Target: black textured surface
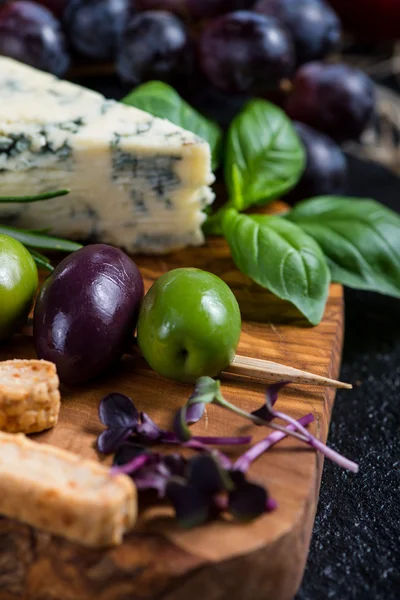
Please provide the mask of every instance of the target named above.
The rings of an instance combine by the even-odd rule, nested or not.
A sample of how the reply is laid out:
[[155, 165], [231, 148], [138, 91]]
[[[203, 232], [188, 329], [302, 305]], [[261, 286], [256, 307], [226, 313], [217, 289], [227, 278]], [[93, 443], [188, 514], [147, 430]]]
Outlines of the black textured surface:
[[[354, 391], [337, 393], [329, 439], [329, 445], [360, 464], [360, 473], [355, 475], [344, 471], [329, 461], [325, 462], [319, 503], [309, 557], [301, 589], [295, 600], [394, 600], [400, 598], [400, 301], [373, 294], [345, 290], [346, 329], [341, 378], [356, 385]], [[375, 198], [400, 211], [400, 181], [379, 167], [351, 160], [351, 193]]]

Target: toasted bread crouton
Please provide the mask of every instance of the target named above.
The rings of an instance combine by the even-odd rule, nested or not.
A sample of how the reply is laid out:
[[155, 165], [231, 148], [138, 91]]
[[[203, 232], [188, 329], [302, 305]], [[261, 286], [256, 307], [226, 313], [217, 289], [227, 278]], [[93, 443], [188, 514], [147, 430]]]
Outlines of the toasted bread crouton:
[[15, 434], [0, 433], [0, 514], [12, 518], [89, 547], [105, 547], [121, 543], [124, 533], [134, 525], [137, 517], [137, 501], [136, 488], [132, 480], [126, 475], [112, 475], [109, 468], [94, 461], [86, 460], [72, 453], [44, 444], [32, 441], [22, 434]]
[[59, 381], [54, 363], [38, 360], [10, 360], [0, 362], [0, 430], [12, 433], [32, 433], [39, 432], [52, 427], [57, 424], [60, 408], [60, 402]]

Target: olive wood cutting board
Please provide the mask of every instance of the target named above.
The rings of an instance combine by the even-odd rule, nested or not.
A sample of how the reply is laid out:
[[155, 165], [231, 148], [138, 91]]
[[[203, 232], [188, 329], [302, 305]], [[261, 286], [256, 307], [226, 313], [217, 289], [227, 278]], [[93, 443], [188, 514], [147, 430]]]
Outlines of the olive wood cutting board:
[[[0, 600], [291, 600], [300, 585], [308, 550], [319, 490], [323, 458], [293, 438], [282, 441], [253, 464], [250, 473], [253, 480], [265, 483], [278, 505], [278, 509], [249, 524], [241, 524], [220, 520], [189, 531], [177, 528], [168, 506], [142, 498], [140, 518], [136, 528], [127, 536], [122, 546], [102, 551], [87, 549], [8, 519], [0, 518]], [[136, 259], [145, 279], [146, 289], [163, 272], [176, 267], [193, 266], [212, 271], [223, 278], [232, 288], [240, 304], [244, 321], [239, 353], [244, 356], [272, 360], [321, 375], [338, 378], [343, 336], [343, 304], [342, 287], [332, 285], [324, 319], [319, 326], [312, 329], [296, 311], [241, 275], [232, 262], [225, 242], [215, 238], [203, 248], [188, 249], [160, 258], [145, 257]], [[161, 426], [170, 427], [175, 410], [185, 402], [192, 390], [191, 386], [167, 381], [150, 370], [141, 358], [128, 356], [113, 373], [100, 381], [75, 389], [62, 388], [62, 410], [59, 424], [52, 430], [32, 437], [39, 442], [46, 442], [96, 460], [101, 460], [94, 447], [96, 437], [102, 428], [97, 415], [98, 400], [108, 392], [119, 391], [132, 396], [140, 410], [148, 412]], [[276, 406], [297, 418], [311, 411], [316, 417], [311, 429], [321, 440], [326, 441], [334, 398], [334, 390], [292, 385], [282, 392]], [[209, 406], [204, 417], [195, 427], [196, 434], [217, 436], [251, 433], [254, 441], [266, 436], [270, 430], [249, 425], [239, 417], [215, 406]], [[223, 380], [223, 392], [229, 400], [251, 411], [262, 403], [264, 386], [250, 379], [246, 380]], [[22, 335], [0, 348], [0, 359], [34, 357], [32, 338]]]

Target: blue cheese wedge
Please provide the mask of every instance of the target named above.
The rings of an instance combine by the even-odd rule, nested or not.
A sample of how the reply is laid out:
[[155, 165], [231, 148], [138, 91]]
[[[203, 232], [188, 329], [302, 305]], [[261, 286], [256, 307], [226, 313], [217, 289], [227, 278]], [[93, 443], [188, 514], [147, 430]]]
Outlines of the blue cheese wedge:
[[0, 218], [3, 223], [33, 229], [49, 228], [53, 234], [73, 239], [99, 241], [120, 246], [129, 252], [162, 253], [190, 245], [201, 245], [204, 241], [201, 226], [205, 218], [204, 210], [214, 199], [210, 186], [214, 180], [211, 170], [210, 146], [192, 133], [142, 111], [105, 98], [100, 94], [41, 72], [8, 58], [0, 57], [0, 152], [1, 196], [37, 194], [64, 188], [72, 190], [68, 196], [30, 205], [1, 204]]

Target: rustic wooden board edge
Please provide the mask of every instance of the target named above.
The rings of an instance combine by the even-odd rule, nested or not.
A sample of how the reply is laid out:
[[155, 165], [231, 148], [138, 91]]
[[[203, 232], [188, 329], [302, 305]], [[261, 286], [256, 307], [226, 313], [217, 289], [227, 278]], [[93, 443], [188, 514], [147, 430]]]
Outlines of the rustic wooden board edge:
[[[224, 549], [222, 559], [215, 560], [198, 544], [166, 528], [162, 536], [157, 529], [143, 531], [140, 527], [129, 535], [122, 546], [104, 551], [90, 550], [10, 520], [0, 518], [0, 600], [182, 600], [189, 595], [195, 600], [290, 600], [300, 584], [306, 559], [318, 497], [323, 460], [307, 449], [300, 471], [307, 476], [307, 488], [293, 518], [281, 528], [279, 516], [269, 515], [269, 519], [278, 519], [268, 541], [260, 545], [260, 535], [250, 551]], [[316, 330], [310, 329], [294, 309], [252, 283], [234, 267], [225, 242], [216, 238], [206, 246], [174, 254], [166, 258], [141, 257], [137, 259], [148, 287], [160, 273], [171, 268], [189, 265], [214, 271], [230, 285], [246, 313], [240, 350], [250, 356], [261, 356], [267, 349], [268, 357], [333, 378], [338, 378], [343, 340], [343, 292], [340, 286], [332, 285], [324, 321]], [[309, 392], [310, 387], [298, 386], [286, 397], [289, 410], [306, 412], [315, 409], [317, 421], [312, 430], [325, 442], [335, 393], [332, 389]], [[139, 370], [138, 377], [147, 390], [161, 380], [155, 374], [150, 378]], [[100, 396], [102, 384], [90, 388], [90, 402]], [[41, 439], [48, 442], [57, 441], [57, 431], [52, 430]], [[18, 336], [12, 349], [27, 351]], [[300, 447], [282, 444], [283, 455]], [[286, 490], [285, 474], [279, 475], [279, 488]], [[246, 384], [246, 388], [255, 398], [257, 385]], [[173, 390], [170, 383], [163, 381], [170, 394]], [[79, 452], [79, 443], [67, 448]], [[218, 415], [213, 413], [211, 426]]]
[[[123, 546], [105, 551], [92, 551], [8, 519], [0, 519], [0, 600], [145, 600], [185, 600], [189, 597], [212, 600], [288, 600], [293, 597], [300, 585], [307, 556], [317, 504], [323, 464], [321, 455], [315, 455], [315, 480], [294, 526], [270, 544], [251, 553], [214, 563], [191, 554], [160, 535], [143, 535], [139, 532], [131, 532]], [[343, 309], [338, 320], [336, 343], [332, 348], [331, 377], [338, 377], [343, 339]], [[324, 409], [329, 417], [333, 406], [335, 391], [326, 388]], [[319, 434], [322, 439], [326, 438], [327, 432], [322, 429]], [[291, 554], [290, 563], [285, 557]]]
[[[296, 525], [274, 543], [251, 553], [217, 563], [202, 560], [189, 554], [161, 536], [142, 536], [136, 533], [130, 534], [126, 545], [106, 551], [91, 551], [9, 519], [0, 519], [0, 600], [58, 600], [63, 599], [84, 600], [88, 599], [105, 600], [186, 600], [191, 597], [213, 600], [275, 600], [292, 598], [300, 585], [311, 535], [317, 501], [320, 475], [318, 474], [313, 488]], [[131, 566], [143, 561], [143, 569], [130, 570]], [[296, 565], [286, 562], [285, 556], [290, 553]], [[7, 548], [7, 554], [1, 558], [3, 548]], [[178, 567], [174, 573], [174, 562]], [[156, 578], [158, 585], [153, 585]]]

